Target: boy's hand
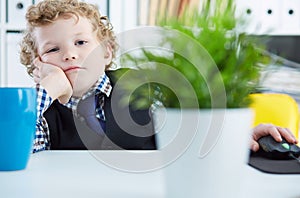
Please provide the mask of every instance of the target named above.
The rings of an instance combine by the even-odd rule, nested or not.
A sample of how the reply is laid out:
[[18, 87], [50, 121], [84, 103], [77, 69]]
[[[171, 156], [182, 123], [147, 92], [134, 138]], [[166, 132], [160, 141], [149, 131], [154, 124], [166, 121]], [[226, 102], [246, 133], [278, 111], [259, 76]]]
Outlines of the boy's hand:
[[58, 99], [60, 103], [64, 104], [68, 102], [73, 92], [71, 84], [62, 69], [57, 66], [50, 64], [42, 62], [38, 57], [34, 61], [35, 68], [33, 72], [33, 78], [35, 83], [38, 83], [42, 85], [53, 100]]
[[281, 142], [282, 140], [282, 138], [284, 138], [290, 143], [297, 144], [298, 142], [298, 141], [294, 136], [291, 131], [287, 128], [283, 128], [272, 124], [260, 124], [253, 129], [251, 145], [251, 149], [254, 151], [258, 151], [259, 148], [258, 139], [264, 136], [271, 135], [276, 141]]

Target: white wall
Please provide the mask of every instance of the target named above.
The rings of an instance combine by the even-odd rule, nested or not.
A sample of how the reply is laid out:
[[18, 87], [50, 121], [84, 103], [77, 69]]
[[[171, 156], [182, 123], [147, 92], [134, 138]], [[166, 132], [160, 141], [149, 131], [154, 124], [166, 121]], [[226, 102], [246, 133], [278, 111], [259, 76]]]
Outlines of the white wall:
[[[0, 86], [29, 86], [32, 84], [32, 80], [28, 77], [24, 68], [19, 62], [18, 51], [18, 41], [21, 35], [13, 31], [21, 31], [25, 26], [25, 22], [24, 15], [28, 6], [34, 2], [38, 2], [41, 0], [1, 0], [0, 3]], [[300, 0], [236, 0], [237, 4], [237, 15], [245, 17], [251, 23], [245, 30], [250, 33], [257, 34], [288, 35], [300, 35]], [[136, 27], [138, 23], [138, 0], [84, 0], [89, 2], [98, 4], [101, 13], [109, 16], [112, 23], [117, 34]], [[17, 8], [18, 3], [22, 3], [23, 8]], [[251, 13], [247, 14], [248, 9]]]
[[250, 22], [245, 30], [250, 33], [255, 34], [283, 35], [300, 35], [300, 0], [236, 0], [237, 6], [237, 15], [242, 16]]

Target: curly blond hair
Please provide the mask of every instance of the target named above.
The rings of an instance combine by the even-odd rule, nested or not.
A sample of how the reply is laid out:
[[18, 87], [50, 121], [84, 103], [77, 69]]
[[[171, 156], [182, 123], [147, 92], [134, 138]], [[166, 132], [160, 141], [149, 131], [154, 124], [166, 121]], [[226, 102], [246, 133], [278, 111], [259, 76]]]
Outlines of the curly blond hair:
[[[53, 23], [57, 18], [63, 15], [68, 14], [72, 14], [78, 17], [80, 16], [89, 19], [93, 27], [93, 30], [97, 31], [97, 36], [99, 40], [104, 42], [104, 44], [109, 44], [112, 49], [112, 57], [114, 58], [118, 46], [115, 35], [114, 36], [113, 28], [107, 17], [108, 16], [103, 16], [99, 13], [98, 8], [94, 5], [83, 2], [76, 0], [45, 0], [35, 5], [30, 6], [26, 14], [27, 26], [26, 30], [25, 30], [23, 39], [20, 45], [20, 59], [22, 64], [26, 66], [28, 74], [32, 76], [32, 73], [34, 69], [33, 60], [38, 56], [37, 51], [37, 47], [35, 42], [35, 38], [33, 34], [34, 28], [39, 27]], [[107, 69], [112, 65], [112, 61], [106, 68]]]

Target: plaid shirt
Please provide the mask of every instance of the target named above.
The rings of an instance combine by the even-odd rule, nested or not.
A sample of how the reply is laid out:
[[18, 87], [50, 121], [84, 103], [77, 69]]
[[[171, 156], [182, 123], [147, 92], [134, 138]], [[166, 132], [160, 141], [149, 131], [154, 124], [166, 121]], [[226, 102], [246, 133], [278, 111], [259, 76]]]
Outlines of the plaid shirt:
[[[33, 147], [33, 153], [44, 150], [50, 149], [50, 137], [49, 133], [50, 133], [48, 125], [46, 120], [43, 116], [43, 113], [50, 107], [54, 100], [48, 95], [46, 91], [41, 85], [37, 84], [36, 88], [37, 90], [37, 115], [36, 130], [34, 142]], [[103, 93], [108, 97], [109, 97], [112, 87], [109, 80], [108, 76], [104, 73], [99, 79], [94, 86], [89, 89], [89, 91], [80, 98], [76, 97], [71, 97], [68, 103], [64, 104], [67, 108], [72, 109], [76, 114], [77, 110], [77, 106], [80, 100], [86, 98], [92, 94], [96, 94]], [[100, 104], [104, 105], [103, 101], [96, 106], [96, 117], [105, 121], [105, 117], [104, 113], [103, 108]]]

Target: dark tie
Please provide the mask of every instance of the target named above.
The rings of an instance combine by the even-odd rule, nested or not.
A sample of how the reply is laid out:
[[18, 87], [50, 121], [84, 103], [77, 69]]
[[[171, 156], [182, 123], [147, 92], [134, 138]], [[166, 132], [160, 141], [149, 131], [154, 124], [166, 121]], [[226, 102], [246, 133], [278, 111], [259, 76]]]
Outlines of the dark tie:
[[83, 100], [80, 101], [77, 108], [78, 112], [84, 119], [89, 128], [96, 132], [97, 134], [104, 135], [105, 123], [106, 122], [102, 120], [97, 118], [96, 115], [96, 106], [95, 95], [92, 94], [92, 95]]

